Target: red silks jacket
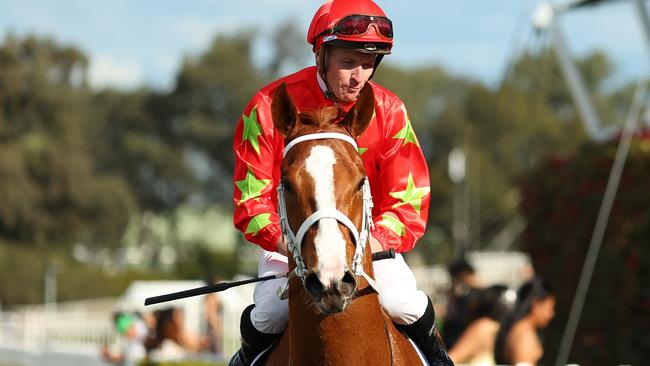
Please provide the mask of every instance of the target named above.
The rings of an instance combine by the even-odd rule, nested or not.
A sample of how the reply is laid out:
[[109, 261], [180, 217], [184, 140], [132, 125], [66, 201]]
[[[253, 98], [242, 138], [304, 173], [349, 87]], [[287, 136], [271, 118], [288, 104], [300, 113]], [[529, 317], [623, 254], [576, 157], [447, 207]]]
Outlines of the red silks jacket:
[[[357, 140], [371, 188], [374, 203], [373, 214], [374, 229], [371, 234], [381, 243], [384, 249], [394, 248], [398, 253], [410, 250], [424, 233], [429, 208], [430, 188], [428, 168], [403, 103], [395, 94], [373, 82], [369, 82], [373, 89], [375, 98], [375, 114], [367, 129]], [[275, 251], [281, 232], [277, 210], [277, 186], [279, 182], [284, 143], [283, 137], [275, 130], [271, 116], [271, 104], [273, 93], [278, 85], [284, 82], [299, 112], [335, 105], [325, 95], [318, 82], [316, 67], [309, 67], [272, 83], [261, 89], [247, 105], [236, 129], [233, 146], [235, 157], [234, 180], [234, 225], [244, 233], [246, 239], [270, 251]], [[349, 111], [353, 103], [338, 106]]]

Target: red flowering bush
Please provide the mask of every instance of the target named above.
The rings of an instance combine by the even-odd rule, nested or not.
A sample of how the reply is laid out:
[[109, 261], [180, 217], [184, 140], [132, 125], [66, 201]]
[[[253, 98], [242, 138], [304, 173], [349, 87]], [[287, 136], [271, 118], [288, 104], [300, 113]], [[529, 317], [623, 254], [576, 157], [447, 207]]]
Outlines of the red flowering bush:
[[[628, 156], [577, 331], [569, 361], [583, 365], [646, 364], [650, 353], [650, 133], [646, 131], [635, 136]], [[531, 255], [537, 273], [550, 280], [557, 295], [556, 317], [544, 334], [545, 354], [544, 364], [552, 364], [555, 360], [568, 317], [618, 145], [617, 140], [601, 145], [590, 144], [583, 147], [572, 157], [552, 159], [526, 177], [522, 185], [522, 211], [529, 223], [522, 241], [523, 249]]]

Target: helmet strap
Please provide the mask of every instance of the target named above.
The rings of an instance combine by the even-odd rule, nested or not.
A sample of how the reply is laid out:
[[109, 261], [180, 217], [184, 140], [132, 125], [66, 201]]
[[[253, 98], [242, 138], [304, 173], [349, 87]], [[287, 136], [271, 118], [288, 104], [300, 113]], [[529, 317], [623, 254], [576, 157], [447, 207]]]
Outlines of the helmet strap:
[[379, 65], [385, 55], [381, 54], [377, 54], [376, 56], [373, 72], [369, 78], [370, 81], [373, 77], [378, 68]]
[[327, 55], [328, 51], [328, 47], [326, 44], [322, 44], [319, 53], [319, 65], [318, 70], [325, 86], [325, 95], [326, 99], [331, 99], [329, 100], [335, 101], [336, 99], [328, 83], [326, 75], [327, 73], [327, 66], [328, 59]]

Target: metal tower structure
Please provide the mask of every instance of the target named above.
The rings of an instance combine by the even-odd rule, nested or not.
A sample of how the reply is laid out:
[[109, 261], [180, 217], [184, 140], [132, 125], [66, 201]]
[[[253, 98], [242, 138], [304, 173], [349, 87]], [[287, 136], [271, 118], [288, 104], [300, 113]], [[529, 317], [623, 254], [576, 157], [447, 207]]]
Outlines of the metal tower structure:
[[[568, 45], [564, 31], [559, 21], [560, 16], [573, 10], [589, 6], [594, 6], [622, 0], [574, 0], [561, 4], [552, 4], [546, 1], [538, 7], [533, 22], [536, 30], [549, 32], [552, 45], [569, 88], [571, 94], [588, 134], [593, 141], [602, 142], [610, 139], [616, 134], [620, 132], [620, 126], [604, 127], [596, 111], [584, 81], [579, 72], [578, 67]], [[650, 57], [650, 18], [646, 4], [644, 0], [631, 0], [635, 2], [642, 29], [645, 35], [648, 53]]]

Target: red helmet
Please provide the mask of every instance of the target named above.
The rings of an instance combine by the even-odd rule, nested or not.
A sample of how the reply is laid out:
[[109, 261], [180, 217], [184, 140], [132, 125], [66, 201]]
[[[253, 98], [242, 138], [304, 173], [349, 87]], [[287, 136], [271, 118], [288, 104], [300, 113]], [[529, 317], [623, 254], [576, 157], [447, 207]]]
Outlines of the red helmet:
[[392, 23], [381, 8], [371, 0], [329, 0], [320, 7], [313, 18], [308, 31], [307, 40], [313, 47], [314, 51], [318, 50], [324, 43], [340, 46], [354, 48], [362, 52], [381, 54], [389, 54], [393, 45], [393, 32]]

